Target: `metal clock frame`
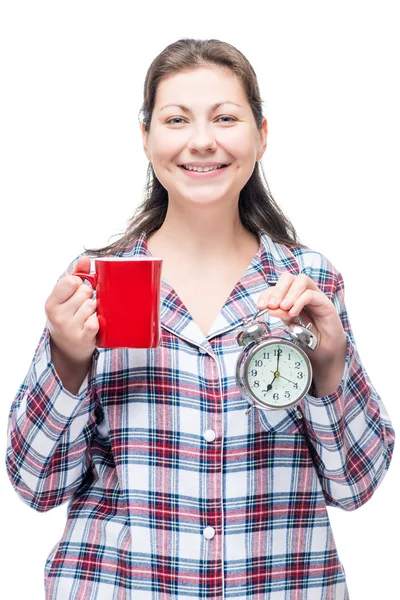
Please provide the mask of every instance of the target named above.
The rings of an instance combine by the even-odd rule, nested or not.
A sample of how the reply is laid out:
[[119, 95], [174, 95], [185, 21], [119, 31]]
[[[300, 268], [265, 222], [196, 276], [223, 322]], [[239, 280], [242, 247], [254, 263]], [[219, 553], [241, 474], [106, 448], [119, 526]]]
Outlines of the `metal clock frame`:
[[[255, 340], [247, 345], [243, 350], [241, 359], [236, 366], [236, 381], [241, 391], [248, 400], [251, 405], [260, 408], [271, 410], [285, 410], [297, 406], [298, 404], [307, 393], [311, 386], [313, 376], [312, 365], [310, 360], [307, 354], [299, 344], [293, 342], [277, 336], [269, 335], [267, 339], [261, 340]], [[272, 344], [277, 344], [286, 345], [297, 350], [304, 359], [308, 368], [308, 376], [305, 390], [299, 398], [283, 407], [270, 404], [261, 400], [252, 393], [249, 383], [248, 376], [248, 367], [252, 357], [263, 348]], [[242, 380], [242, 373], [247, 386], [245, 386]]]

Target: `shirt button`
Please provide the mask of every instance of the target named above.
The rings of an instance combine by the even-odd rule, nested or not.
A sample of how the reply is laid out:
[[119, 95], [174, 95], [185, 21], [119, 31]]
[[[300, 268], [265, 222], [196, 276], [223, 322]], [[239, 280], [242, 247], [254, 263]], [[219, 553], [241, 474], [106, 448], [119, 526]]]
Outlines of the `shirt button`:
[[296, 409], [296, 415], [298, 419], [302, 419], [303, 417], [303, 416], [300, 410], [298, 409]]
[[211, 539], [214, 537], [215, 533], [215, 531], [213, 527], [208, 526], [208, 527], [205, 528], [203, 532], [203, 536], [207, 539]]
[[202, 347], [199, 347], [199, 352], [202, 354], [207, 354], [207, 350]]
[[215, 440], [216, 436], [215, 431], [211, 429], [209, 429], [204, 432], [203, 436], [206, 441], [211, 442]]

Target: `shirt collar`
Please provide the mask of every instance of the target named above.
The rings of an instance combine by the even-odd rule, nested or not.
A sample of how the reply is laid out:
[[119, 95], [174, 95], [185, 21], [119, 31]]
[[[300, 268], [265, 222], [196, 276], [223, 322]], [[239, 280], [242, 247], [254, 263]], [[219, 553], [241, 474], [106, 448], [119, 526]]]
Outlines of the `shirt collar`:
[[[263, 229], [258, 229], [259, 247], [245, 271], [229, 295], [206, 336], [200, 329], [175, 291], [164, 277], [162, 277], [160, 295], [160, 312], [161, 326], [192, 343], [211, 348], [209, 344], [210, 339], [231, 329], [239, 328], [243, 320], [256, 314], [258, 297], [268, 286], [276, 284], [281, 274], [286, 270], [296, 275], [299, 271], [297, 262], [294, 256], [287, 246], [274, 242]], [[147, 233], [141, 233], [131, 247], [123, 252], [123, 256], [152, 256], [147, 246]], [[204, 290], [205, 295], [211, 291]]]

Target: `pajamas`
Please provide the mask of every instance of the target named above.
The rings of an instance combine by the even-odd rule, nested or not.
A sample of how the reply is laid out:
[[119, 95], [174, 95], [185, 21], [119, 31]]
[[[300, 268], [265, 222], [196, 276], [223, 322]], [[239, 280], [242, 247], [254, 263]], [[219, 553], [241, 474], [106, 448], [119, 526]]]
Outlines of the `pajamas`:
[[[369, 500], [387, 471], [393, 451], [394, 433], [389, 417], [360, 360], [345, 307], [343, 278], [326, 257], [312, 249], [278, 244], [259, 229], [260, 246], [205, 337], [165, 277], [161, 289], [161, 346], [149, 349], [95, 349], [89, 371], [76, 397], [64, 388], [51, 361], [49, 330], [45, 326], [28, 372], [15, 397], [10, 412], [7, 464], [9, 477], [18, 495], [31, 507], [42, 512], [68, 501], [68, 519], [63, 534], [49, 555], [45, 567], [45, 600], [200, 600], [341, 600], [349, 598], [344, 570], [336, 549], [327, 512], [327, 505], [353, 511]], [[274, 411], [255, 408], [246, 416], [249, 405], [240, 392], [235, 379], [236, 360], [241, 351], [235, 339], [243, 319], [256, 314], [258, 296], [284, 272], [309, 275], [335, 305], [347, 337], [346, 363], [340, 385], [332, 394], [319, 398], [307, 393], [297, 408]], [[118, 256], [151, 256], [144, 233]], [[265, 319], [272, 331], [283, 328], [282, 321], [265, 313]], [[79, 255], [62, 275], [71, 274]]]

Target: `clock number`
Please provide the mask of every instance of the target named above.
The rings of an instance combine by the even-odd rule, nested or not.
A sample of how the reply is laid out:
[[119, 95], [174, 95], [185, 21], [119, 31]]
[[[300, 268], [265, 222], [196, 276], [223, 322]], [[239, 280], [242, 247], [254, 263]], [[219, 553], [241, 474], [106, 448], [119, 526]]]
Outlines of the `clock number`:
[[263, 363], [262, 364], [262, 360], [255, 360], [255, 367], [262, 367]]
[[290, 392], [289, 391], [285, 391], [285, 398], [290, 398]]
[[297, 377], [298, 379], [302, 379], [303, 377], [303, 372], [299, 372], [297, 375]]
[[279, 393], [274, 393], [273, 395], [273, 399], [275, 400], [279, 400]]
[[295, 368], [298, 369], [300, 368], [300, 362], [296, 362], [295, 364]]
[[260, 384], [258, 380], [255, 380], [253, 383], [254, 387], [259, 387]]
[[257, 375], [257, 371], [258, 370], [255, 369], [251, 370], [251, 375], [252, 377], [256, 377]]
[[281, 356], [282, 354], [282, 349], [275, 349], [274, 352], [274, 356]]

